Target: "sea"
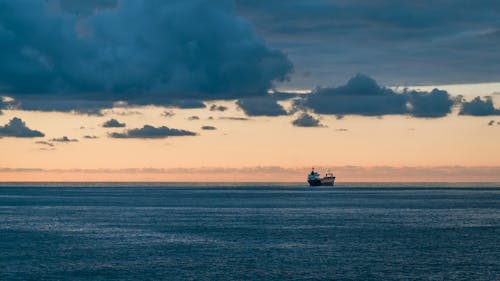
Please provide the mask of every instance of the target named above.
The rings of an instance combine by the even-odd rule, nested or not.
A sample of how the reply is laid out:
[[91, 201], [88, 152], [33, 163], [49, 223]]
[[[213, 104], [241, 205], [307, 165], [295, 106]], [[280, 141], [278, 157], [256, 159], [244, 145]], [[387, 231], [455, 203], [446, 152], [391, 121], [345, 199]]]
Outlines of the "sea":
[[0, 280], [489, 280], [500, 280], [500, 183], [457, 183], [340, 183], [334, 188], [310, 188], [301, 183], [292, 184], [233, 183], [0, 183]]

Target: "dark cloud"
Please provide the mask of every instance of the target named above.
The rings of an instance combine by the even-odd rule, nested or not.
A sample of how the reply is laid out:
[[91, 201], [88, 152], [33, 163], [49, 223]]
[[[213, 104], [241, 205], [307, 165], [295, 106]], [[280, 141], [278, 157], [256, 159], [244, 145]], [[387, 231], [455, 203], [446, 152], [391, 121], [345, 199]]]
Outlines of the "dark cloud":
[[408, 96], [409, 114], [415, 117], [432, 118], [443, 117], [450, 113], [453, 105], [455, 101], [451, 98], [448, 92], [438, 89], [434, 89], [430, 92], [410, 91], [405, 92], [404, 95]]
[[[249, 21], [235, 15], [234, 2], [226, 0], [203, 0], [189, 1], [167, 0], [136, 1], [132, 0], [110, 1], [18, 1], [0, 0], [0, 40], [2, 48], [0, 55], [0, 89], [19, 99], [24, 107], [36, 109], [44, 103], [43, 97], [50, 95], [56, 99], [67, 100], [126, 101], [130, 104], [143, 105], [201, 106], [198, 100], [227, 99], [261, 95], [273, 86], [274, 81], [284, 81], [292, 70], [292, 65], [284, 53], [268, 47], [263, 39], [259, 37]], [[29, 101], [37, 98], [41, 103], [28, 105]], [[70, 107], [78, 108], [79, 104], [74, 102]], [[180, 99], [190, 100], [182, 102], [176, 100]]]
[[161, 99], [153, 100], [149, 100], [149, 104], [148, 102], [143, 102], [142, 105], [147, 104], [151, 105], [158, 104], [170, 107], [172, 107], [184, 109], [192, 109], [205, 108], [206, 106], [203, 102], [203, 101], [196, 99], [178, 99], [166, 100], [159, 98]]
[[44, 145], [51, 147], [55, 146], [54, 145], [53, 143], [45, 141], [38, 141], [34, 143]]
[[227, 110], [228, 108], [225, 106], [221, 106], [214, 104], [212, 106], [211, 104], [210, 111], [220, 111], [222, 112]]
[[462, 101], [462, 107], [459, 113], [460, 115], [483, 116], [500, 115], [500, 109], [496, 109], [493, 104], [492, 98], [487, 96], [488, 97], [484, 97], [484, 100], [479, 97], [475, 97], [472, 101]]
[[216, 130], [217, 128], [213, 126], [202, 126], [202, 128], [201, 126], [202, 130]]
[[277, 99], [270, 95], [252, 98], [241, 99], [237, 101], [237, 105], [244, 111], [247, 116], [276, 116], [287, 115], [286, 111], [279, 103], [278, 105]]
[[292, 122], [292, 123], [294, 126], [303, 127], [322, 127], [324, 126], [320, 124], [320, 121], [313, 116], [307, 113], [302, 113], [299, 117]]
[[[420, 1], [368, 0], [345, 1], [315, 0], [236, 0], [238, 13], [248, 18], [254, 22], [258, 31], [274, 46], [287, 52], [297, 68], [292, 81], [295, 87], [308, 88], [330, 81], [338, 84], [357, 72], [377, 74], [378, 79], [386, 85], [429, 85], [472, 82], [497, 82], [500, 69], [500, 49], [494, 47], [500, 43], [499, 29], [500, 25], [500, 6], [497, 1], [485, 0], [470, 1], [466, 0], [424, 0]], [[301, 73], [312, 71], [315, 75], [305, 76]]]
[[54, 142], [65, 143], [74, 142], [78, 142], [78, 140], [76, 139], [71, 139], [66, 136], [65, 136], [58, 138], [54, 138], [49, 141]]
[[28, 128], [23, 120], [19, 119], [21, 118], [13, 117], [9, 122], [9, 123], [3, 126], [0, 126], [0, 137], [10, 137], [25, 138], [44, 137], [44, 134], [42, 132]]
[[163, 112], [162, 115], [164, 117], [170, 118], [171, 117], [175, 116], [175, 113], [171, 110], [167, 110]]
[[48, 0], [50, 4], [54, 7], [59, 8], [65, 11], [79, 15], [90, 15], [98, 10], [109, 9], [114, 8], [118, 4], [118, 0]]
[[454, 101], [446, 91], [435, 89], [430, 92], [423, 92], [411, 90], [405, 90], [401, 93], [397, 93], [391, 89], [379, 86], [375, 80], [362, 74], [359, 74], [349, 80], [346, 85], [330, 88], [319, 88], [309, 95], [302, 99], [295, 101], [295, 107], [310, 109], [319, 114], [348, 115], [380, 116], [394, 114], [407, 114], [416, 117], [421, 117], [432, 118], [445, 116], [451, 112]]
[[220, 120], [225, 120], [240, 121], [247, 121], [251, 120], [249, 118], [241, 117], [219, 117]]
[[103, 123], [102, 127], [107, 128], [122, 128], [126, 126], [126, 124], [125, 123], [121, 123], [115, 119], [111, 119]]
[[94, 116], [103, 116], [102, 109], [112, 108], [114, 104], [110, 101], [86, 100], [80, 97], [79, 98], [69, 99], [67, 97], [63, 97], [51, 95], [42, 96], [32, 95], [27, 95], [25, 96], [19, 97], [12, 103], [15, 108], [25, 110], [51, 112], [55, 111]]
[[190, 122], [191, 121], [200, 120], [200, 117], [198, 116], [191, 116], [187, 118]]
[[94, 135], [86, 135], [82, 137], [85, 139], [98, 139], [98, 137]]
[[165, 126], [157, 127], [151, 126], [146, 124], [143, 128], [131, 129], [126, 131], [122, 133], [112, 133], [108, 135], [113, 138], [127, 138], [150, 139], [154, 139], [171, 137], [176, 136], [195, 136], [196, 133], [189, 131], [177, 129], [172, 129]]
[[278, 92], [276, 91], [271, 94], [273, 98], [274, 98], [279, 101], [284, 101], [297, 98], [302, 98], [305, 94], [300, 93], [286, 92]]

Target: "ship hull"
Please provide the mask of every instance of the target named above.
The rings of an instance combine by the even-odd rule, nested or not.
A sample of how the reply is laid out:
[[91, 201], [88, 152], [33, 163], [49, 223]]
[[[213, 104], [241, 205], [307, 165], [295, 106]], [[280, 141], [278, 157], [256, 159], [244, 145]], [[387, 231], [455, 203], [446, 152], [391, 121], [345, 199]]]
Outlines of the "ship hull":
[[308, 180], [309, 185], [312, 186], [334, 186], [335, 177], [333, 178], [326, 178], [320, 179]]

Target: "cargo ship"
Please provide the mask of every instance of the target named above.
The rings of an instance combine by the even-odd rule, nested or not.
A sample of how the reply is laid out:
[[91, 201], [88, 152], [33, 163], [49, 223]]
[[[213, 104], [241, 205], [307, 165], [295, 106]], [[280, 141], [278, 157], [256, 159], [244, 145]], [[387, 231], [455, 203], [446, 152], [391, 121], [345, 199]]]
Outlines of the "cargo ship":
[[324, 177], [320, 177], [320, 174], [314, 171], [314, 167], [311, 172], [308, 176], [307, 180], [310, 186], [334, 186], [335, 176], [334, 177], [332, 173], [326, 173]]

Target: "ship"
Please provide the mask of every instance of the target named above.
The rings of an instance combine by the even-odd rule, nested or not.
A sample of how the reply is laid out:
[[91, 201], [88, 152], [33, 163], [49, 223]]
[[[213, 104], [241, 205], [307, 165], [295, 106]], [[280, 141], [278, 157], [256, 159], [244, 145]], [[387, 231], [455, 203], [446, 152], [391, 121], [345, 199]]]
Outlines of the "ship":
[[307, 180], [310, 186], [334, 186], [335, 178], [332, 173], [326, 173], [324, 177], [320, 177], [320, 173], [315, 172], [314, 168], [312, 168], [312, 172], [308, 175], [308, 179]]

